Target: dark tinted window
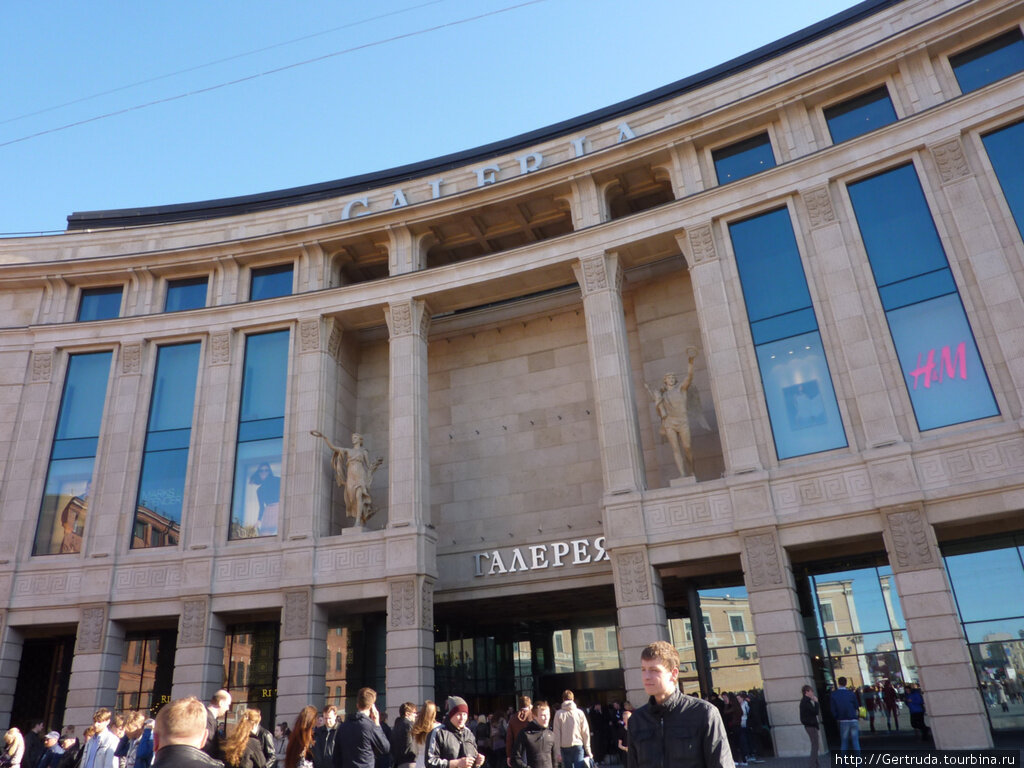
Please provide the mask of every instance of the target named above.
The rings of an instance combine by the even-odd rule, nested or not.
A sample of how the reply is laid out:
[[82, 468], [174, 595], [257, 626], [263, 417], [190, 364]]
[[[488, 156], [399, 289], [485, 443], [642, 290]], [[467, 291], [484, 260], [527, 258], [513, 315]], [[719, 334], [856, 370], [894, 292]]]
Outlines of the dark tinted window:
[[1024, 121], [996, 131], [983, 137], [983, 142], [996, 173], [998, 180], [1019, 230], [1024, 236]]
[[712, 154], [719, 185], [725, 184], [757, 173], [775, 166], [775, 162], [769, 135], [765, 133], [729, 146], [714, 150]]
[[254, 301], [288, 295], [292, 294], [292, 284], [293, 264], [287, 264], [257, 269], [253, 269], [251, 275], [251, 281], [250, 300]]
[[973, 48], [951, 57], [950, 62], [962, 93], [971, 92], [1024, 69], [1024, 42], [1019, 27]]
[[103, 320], [119, 317], [122, 295], [122, 286], [82, 289], [77, 321]]
[[839, 143], [871, 131], [896, 121], [897, 117], [886, 87], [882, 87], [825, 109], [824, 113], [833, 143]]
[[208, 278], [204, 277], [168, 281], [165, 305], [165, 312], [173, 312], [201, 308], [206, 306]]

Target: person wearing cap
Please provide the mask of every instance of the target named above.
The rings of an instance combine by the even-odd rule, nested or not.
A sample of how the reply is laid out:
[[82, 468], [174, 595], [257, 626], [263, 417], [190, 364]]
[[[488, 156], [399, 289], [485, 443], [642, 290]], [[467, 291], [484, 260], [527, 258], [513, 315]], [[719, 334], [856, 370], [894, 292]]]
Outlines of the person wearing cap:
[[425, 765], [429, 768], [478, 768], [484, 764], [484, 756], [478, 752], [476, 741], [471, 731], [465, 726], [469, 716], [468, 706], [462, 697], [452, 696], [446, 700], [446, 713], [442, 727], [433, 730], [429, 735], [426, 747]]
[[42, 742], [44, 749], [37, 763], [37, 768], [55, 768], [64, 752], [63, 748], [58, 743], [60, 736], [59, 732], [52, 731], [42, 736]]

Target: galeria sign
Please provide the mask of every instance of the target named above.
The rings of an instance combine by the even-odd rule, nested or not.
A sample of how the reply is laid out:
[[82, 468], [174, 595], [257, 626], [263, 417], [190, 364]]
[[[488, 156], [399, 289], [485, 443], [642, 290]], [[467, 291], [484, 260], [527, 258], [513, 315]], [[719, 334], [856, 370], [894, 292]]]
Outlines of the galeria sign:
[[596, 563], [610, 559], [604, 548], [605, 536], [600, 536], [591, 542], [588, 538], [515, 548], [504, 556], [497, 550], [473, 554], [475, 561], [475, 576], [479, 577], [558, 567]]

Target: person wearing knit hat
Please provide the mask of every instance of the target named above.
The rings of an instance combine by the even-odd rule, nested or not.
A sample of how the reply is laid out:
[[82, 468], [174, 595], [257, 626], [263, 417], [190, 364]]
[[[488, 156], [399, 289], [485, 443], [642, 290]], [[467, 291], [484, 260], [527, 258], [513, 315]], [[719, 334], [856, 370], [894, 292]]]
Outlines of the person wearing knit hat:
[[462, 697], [451, 696], [446, 700], [445, 707], [446, 713], [443, 726], [432, 731], [428, 737], [425, 755], [425, 765], [429, 768], [478, 768], [484, 764], [484, 756], [479, 753], [474, 735], [466, 726], [469, 715], [468, 705]]

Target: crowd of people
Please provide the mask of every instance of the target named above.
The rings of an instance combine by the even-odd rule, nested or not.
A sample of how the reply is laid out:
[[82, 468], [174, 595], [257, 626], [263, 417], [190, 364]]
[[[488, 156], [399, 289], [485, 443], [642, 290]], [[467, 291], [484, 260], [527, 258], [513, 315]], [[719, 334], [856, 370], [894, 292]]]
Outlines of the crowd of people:
[[[115, 714], [104, 708], [97, 710], [80, 743], [73, 728], [42, 734], [44, 723], [36, 723], [24, 736], [15, 727], [6, 733], [0, 768], [482, 768], [587, 768], [599, 764], [620, 763], [631, 768], [727, 768], [759, 761], [754, 731], [765, 723], [762, 701], [743, 692], [705, 700], [684, 695], [678, 687], [679, 655], [671, 643], [655, 642], [641, 653], [641, 676], [649, 701], [635, 710], [614, 702], [606, 709], [597, 703], [583, 710], [570, 689], [563, 692], [561, 701], [553, 704], [520, 696], [517, 710], [471, 718], [466, 700], [450, 695], [441, 707], [431, 701], [402, 703], [393, 727], [384, 722], [376, 707], [377, 692], [367, 687], [357, 691], [355, 712], [342, 720], [336, 707], [304, 706], [292, 724], [276, 722], [272, 734], [263, 724], [260, 709], [233, 707], [229, 691], [217, 691], [205, 705], [193, 696], [166, 703], [152, 720], [139, 712]], [[223, 732], [219, 724], [231, 712], [231, 725]], [[734, 764], [733, 754], [744, 756]]]

